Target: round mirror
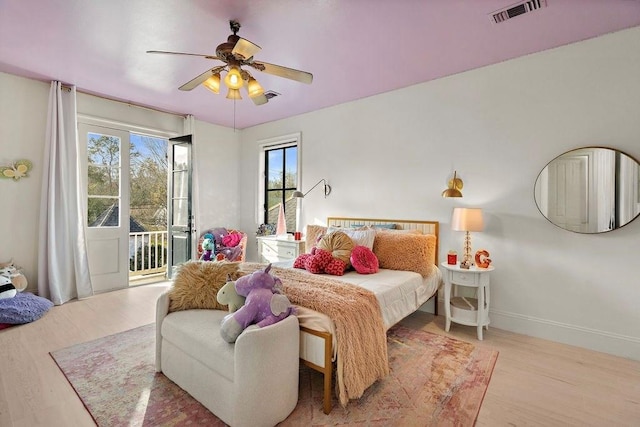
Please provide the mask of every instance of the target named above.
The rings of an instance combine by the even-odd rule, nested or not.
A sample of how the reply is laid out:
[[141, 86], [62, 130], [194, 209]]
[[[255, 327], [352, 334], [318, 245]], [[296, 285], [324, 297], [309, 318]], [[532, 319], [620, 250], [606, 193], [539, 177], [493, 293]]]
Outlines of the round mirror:
[[639, 162], [619, 150], [597, 147], [586, 147], [567, 152], [550, 161], [539, 174], [535, 184], [534, 195], [538, 209], [550, 222], [563, 229], [581, 233], [598, 233], [607, 232], [621, 227], [633, 221], [640, 214], [640, 191]]

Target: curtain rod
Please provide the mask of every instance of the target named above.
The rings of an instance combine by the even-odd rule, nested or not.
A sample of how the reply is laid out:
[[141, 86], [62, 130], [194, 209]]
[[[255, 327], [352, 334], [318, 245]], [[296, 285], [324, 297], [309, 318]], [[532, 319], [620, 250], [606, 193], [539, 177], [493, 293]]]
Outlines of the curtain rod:
[[[117, 102], [128, 105], [130, 107], [135, 107], [151, 111], [174, 115], [184, 118], [188, 117], [188, 114], [178, 113], [171, 112], [155, 108], [139, 105], [133, 103], [129, 101], [124, 101], [111, 98], [80, 90], [76, 88], [76, 92], [115, 102]], [[69, 92], [75, 86], [61, 82], [61, 88]]]

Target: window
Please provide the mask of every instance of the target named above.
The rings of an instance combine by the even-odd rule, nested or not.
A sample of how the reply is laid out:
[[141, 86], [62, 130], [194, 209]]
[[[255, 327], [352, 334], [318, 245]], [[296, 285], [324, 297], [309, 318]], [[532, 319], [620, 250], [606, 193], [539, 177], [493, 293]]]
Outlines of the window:
[[281, 205], [284, 209], [287, 231], [292, 232], [297, 229], [297, 199], [292, 197], [297, 188], [300, 179], [299, 162], [299, 137], [290, 138], [282, 138], [262, 146], [263, 161], [261, 167], [263, 171], [262, 194], [262, 209], [260, 221], [264, 223], [276, 225]]

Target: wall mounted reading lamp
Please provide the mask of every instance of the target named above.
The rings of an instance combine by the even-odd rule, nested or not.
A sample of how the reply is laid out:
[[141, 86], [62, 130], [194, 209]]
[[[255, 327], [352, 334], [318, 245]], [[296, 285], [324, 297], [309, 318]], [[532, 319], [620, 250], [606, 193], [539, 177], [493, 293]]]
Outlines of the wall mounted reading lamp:
[[331, 186], [327, 183], [325, 179], [322, 179], [319, 181], [312, 187], [307, 192], [303, 193], [300, 191], [295, 191], [292, 196], [292, 197], [299, 198], [303, 198], [310, 192], [319, 185], [319, 184], [324, 183], [324, 189], [325, 199], [331, 192]]
[[461, 189], [463, 188], [463, 181], [459, 178], [457, 178], [457, 173], [458, 172], [454, 171], [454, 177], [448, 183], [448, 188], [442, 192], [442, 197], [448, 198], [449, 197], [462, 197]]

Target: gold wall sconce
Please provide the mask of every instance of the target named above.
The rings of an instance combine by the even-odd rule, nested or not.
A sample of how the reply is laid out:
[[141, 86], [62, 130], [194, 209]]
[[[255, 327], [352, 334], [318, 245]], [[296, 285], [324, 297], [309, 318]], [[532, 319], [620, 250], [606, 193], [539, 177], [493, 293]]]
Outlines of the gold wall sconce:
[[442, 192], [442, 197], [448, 198], [449, 197], [462, 197], [461, 191], [463, 187], [463, 181], [457, 177], [457, 173], [458, 172], [454, 171], [454, 176], [448, 183], [448, 188]]

